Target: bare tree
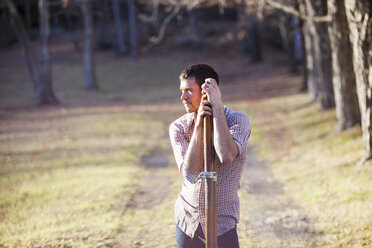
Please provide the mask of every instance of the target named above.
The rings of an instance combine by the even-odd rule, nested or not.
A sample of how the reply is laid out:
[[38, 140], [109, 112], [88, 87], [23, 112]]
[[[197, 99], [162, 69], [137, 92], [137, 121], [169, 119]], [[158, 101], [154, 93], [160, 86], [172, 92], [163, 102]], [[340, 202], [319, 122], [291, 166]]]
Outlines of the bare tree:
[[[319, 99], [319, 105], [320, 109], [328, 109], [334, 107], [334, 96], [332, 80], [332, 68], [328, 65], [331, 65], [331, 54], [327, 23], [323, 22], [315, 22], [314, 16], [322, 16], [327, 15], [326, 2], [319, 0], [312, 1], [308, 0], [298, 0], [299, 8], [301, 12], [304, 16], [309, 16], [313, 18], [305, 19], [304, 29], [305, 27], [305, 41], [307, 49], [308, 62], [312, 62], [312, 65], [308, 65], [309, 73], [313, 74], [309, 78], [309, 85], [310, 95], [312, 99]], [[312, 59], [308, 57], [312, 55]]]
[[112, 23], [110, 18], [111, 16], [110, 11], [110, 2], [112, 3], [111, 1], [107, 0], [93, 0], [96, 8], [96, 13], [97, 15], [95, 28], [96, 26], [95, 35], [95, 43], [97, 48], [101, 49], [105, 49], [112, 46], [113, 44], [111, 29]]
[[199, 13], [198, 9], [194, 8], [188, 11], [189, 23], [189, 29], [192, 46], [193, 49], [195, 49], [199, 47], [200, 41], [198, 33], [198, 21]]
[[330, 21], [329, 16], [309, 16], [307, 13], [306, 6], [303, 1], [299, 2], [301, 0], [259, 0], [281, 10], [286, 13], [291, 15], [297, 18], [297, 25], [300, 30], [301, 35], [300, 37], [301, 41], [302, 59], [303, 81], [301, 86], [300, 91], [304, 92], [308, 91], [311, 100], [315, 100], [317, 98], [319, 89], [318, 90], [317, 84], [314, 84], [315, 78], [313, 76], [317, 74], [316, 71], [320, 68], [314, 64], [314, 51], [312, 35], [310, 28], [309, 22], [319, 22]]
[[[181, 10], [186, 9], [189, 15], [189, 25], [192, 44], [194, 48], [199, 46], [202, 34], [198, 33], [197, 26], [198, 28], [198, 14], [199, 10], [198, 8], [204, 4], [218, 4], [221, 10], [229, 1], [230, 4], [234, 4], [242, 1], [234, 0], [182, 0], [176, 1], [172, 0], [168, 0], [168, 2], [164, 1], [167, 6], [168, 14], [164, 19], [161, 24], [155, 26], [159, 26], [159, 30], [157, 36], [151, 37], [148, 46], [147, 44], [143, 50], [144, 52], [160, 44], [163, 39], [165, 35], [166, 30], [169, 24], [179, 13], [182, 13]], [[159, 4], [160, 0], [155, 0], [154, 5], [154, 10], [151, 19], [154, 22], [159, 22], [155, 18], [158, 12]], [[127, 0], [130, 2], [135, 0]]]
[[248, 50], [249, 56], [249, 62], [252, 63], [260, 62], [262, 60], [262, 56], [259, 31], [258, 29], [257, 6], [249, 3], [249, 1], [242, 1], [242, 3], [237, 5], [238, 14], [239, 18], [239, 25], [241, 30], [239, 36], [243, 36], [240, 42], [240, 49], [243, 53], [243, 51]]
[[[370, 69], [372, 65], [372, 46], [371, 42], [372, 38], [372, 3], [368, 0], [342, 0], [345, 5], [348, 29], [345, 27], [344, 18], [342, 11], [343, 5], [339, 1], [328, 0], [328, 15], [315, 16], [315, 8], [320, 8], [314, 4], [323, 4], [325, 2], [305, 0], [297, 0], [299, 5], [299, 13], [289, 6], [283, 6], [272, 0], [264, 0], [271, 4], [303, 19], [306, 25], [310, 25], [304, 31], [305, 43], [308, 51], [313, 52], [321, 45], [318, 41], [314, 43], [314, 37], [317, 38], [314, 22], [331, 22], [331, 27], [329, 27], [329, 32], [333, 50], [332, 61], [335, 79], [334, 85], [336, 94], [337, 102], [340, 102], [338, 112], [340, 129], [352, 118], [352, 123], [357, 120], [358, 111], [352, 102], [356, 99], [352, 92], [352, 85], [345, 81], [352, 80], [352, 74], [346, 64], [350, 61], [347, 55], [351, 53], [356, 84], [363, 135], [364, 153], [359, 163], [359, 165], [372, 158], [372, 73]], [[310, 71], [314, 69], [311, 66], [318, 64], [311, 60], [318, 56], [306, 56], [311, 59], [307, 61]], [[348, 48], [347, 37], [348, 30], [352, 49]], [[314, 73], [314, 70], [309, 76], [309, 83], [311, 77]], [[322, 67], [328, 67], [323, 62]], [[345, 117], [345, 121], [340, 119]]]
[[283, 44], [284, 49], [286, 52], [288, 57], [289, 65], [289, 71], [292, 73], [298, 72], [296, 64], [296, 61], [294, 47], [294, 25], [292, 22], [292, 18], [293, 16], [288, 14], [284, 12], [280, 13], [279, 14], [279, 27]]
[[91, 5], [93, 1], [89, 0], [81, 0], [80, 2], [83, 15], [84, 29], [84, 57], [85, 79], [85, 88], [88, 89], [94, 89], [92, 90], [98, 89], [98, 85], [96, 81], [95, 71], [94, 54], [94, 31]]
[[259, 29], [258, 28], [258, 22], [255, 15], [252, 15], [248, 14], [247, 16], [247, 20], [248, 24], [247, 27], [248, 39], [249, 55], [249, 59], [250, 63], [256, 63], [261, 61], [262, 59], [261, 45]]
[[303, 78], [302, 84], [300, 88], [300, 92], [307, 92], [308, 90], [308, 75], [309, 75], [307, 67], [307, 56], [306, 47], [303, 29], [303, 23], [304, 23], [302, 19], [298, 18], [297, 21], [297, 27], [299, 32], [300, 44], [300, 50], [302, 55], [301, 62], [301, 66], [302, 70]]
[[360, 162], [359, 165], [372, 158], [372, 73], [371, 69], [372, 65], [372, 18], [371, 20], [372, 12], [372, 3], [368, 0], [345, 0], [345, 5], [349, 28], [350, 30], [350, 39], [352, 44], [353, 56], [353, 64], [356, 77], [357, 91], [359, 101], [359, 105], [361, 113], [361, 122], [363, 135], [364, 153]]
[[123, 29], [121, 16], [120, 9], [119, 0], [112, 0], [112, 8], [114, 19], [116, 32], [117, 38], [117, 43], [118, 53], [121, 55], [125, 54], [127, 51], [125, 44], [124, 35], [124, 31]]
[[136, 11], [135, 0], [128, 0], [128, 9], [129, 27], [130, 44], [131, 52], [131, 56], [133, 57], [137, 57], [138, 54], [137, 49], [136, 27]]
[[319, 100], [319, 105], [320, 109], [326, 109], [334, 107], [334, 96], [332, 80], [332, 70], [329, 66], [331, 63], [331, 51], [328, 33], [328, 24], [331, 20], [330, 16], [327, 13], [327, 8], [326, 1], [318, 0], [297, 0], [298, 10], [292, 6], [287, 6], [283, 1], [275, 0], [263, 0], [267, 3], [286, 12], [303, 19], [302, 31], [304, 38], [306, 59], [307, 83], [309, 94], [311, 100]]
[[360, 123], [360, 114], [356, 89], [355, 75], [351, 61], [352, 61], [352, 53], [351, 44], [349, 38], [349, 29], [347, 21], [344, 3], [343, 1], [333, 0], [328, 0], [328, 12], [332, 15], [333, 19], [328, 28], [330, 40], [332, 55], [333, 81], [333, 86], [335, 95], [336, 111], [338, 122], [336, 127], [336, 131], [341, 131], [355, 125]]
[[33, 83], [35, 96], [34, 105], [38, 106], [45, 105], [55, 105], [59, 104], [59, 101], [55, 95], [53, 89], [51, 74], [51, 66], [49, 48], [49, 11], [46, 0], [39, 0], [40, 31], [40, 64], [39, 66], [32, 51], [22, 18], [20, 17], [16, 7], [11, 0], [3, 0], [3, 2], [11, 16], [16, 31], [23, 48], [26, 59], [29, 72]]
[[54, 105], [59, 103], [53, 91], [52, 76], [51, 59], [49, 49], [49, 38], [50, 34], [49, 19], [49, 9], [47, 0], [39, 0], [40, 29], [40, 84], [36, 88], [36, 94], [35, 105]]
[[31, 28], [31, 3], [33, 3], [29, 0], [24, 0], [25, 10], [25, 16], [26, 28], [29, 29]]
[[38, 70], [38, 66], [31, 48], [28, 36], [26, 32], [24, 24], [21, 17], [20, 16], [15, 5], [14, 4], [11, 0], [3, 0], [3, 2], [5, 6], [8, 11], [15, 29], [17, 33], [19, 39], [22, 45], [23, 49], [26, 59], [29, 72], [31, 76], [31, 78], [33, 82], [35, 94], [36, 95], [37, 90], [38, 86], [40, 83], [40, 78]]
[[[306, 65], [305, 67], [307, 75], [307, 89], [311, 100], [316, 100], [319, 94], [319, 90], [316, 76], [320, 69], [318, 65], [314, 56], [316, 48], [314, 44], [313, 33], [310, 27], [312, 26], [308, 21], [302, 20], [302, 31], [304, 44], [305, 56], [305, 61]], [[302, 15], [307, 16], [306, 6], [303, 2], [299, 2], [299, 11]]]
[[80, 52], [81, 50], [79, 44], [79, 39], [78, 39], [76, 34], [75, 33], [74, 27], [71, 16], [72, 16], [72, 11], [73, 3], [70, 1], [65, 1], [67, 2], [63, 2], [62, 7], [63, 8], [65, 23], [66, 21], [68, 35], [75, 49]]

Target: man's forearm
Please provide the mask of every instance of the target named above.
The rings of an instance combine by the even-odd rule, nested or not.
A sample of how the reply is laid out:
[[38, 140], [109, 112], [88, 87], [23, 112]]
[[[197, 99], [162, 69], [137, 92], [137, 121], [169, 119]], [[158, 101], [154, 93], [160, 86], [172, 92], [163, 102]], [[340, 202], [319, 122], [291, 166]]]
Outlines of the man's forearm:
[[214, 135], [214, 145], [216, 153], [219, 158], [221, 163], [224, 164], [233, 162], [238, 154], [238, 149], [236, 144], [230, 132], [226, 119], [223, 106], [213, 108], [213, 113]]
[[203, 167], [203, 152], [202, 148], [203, 148], [202, 144], [203, 140], [202, 128], [195, 127], [195, 129], [191, 138], [185, 157], [184, 164], [189, 170], [196, 171], [202, 171]]

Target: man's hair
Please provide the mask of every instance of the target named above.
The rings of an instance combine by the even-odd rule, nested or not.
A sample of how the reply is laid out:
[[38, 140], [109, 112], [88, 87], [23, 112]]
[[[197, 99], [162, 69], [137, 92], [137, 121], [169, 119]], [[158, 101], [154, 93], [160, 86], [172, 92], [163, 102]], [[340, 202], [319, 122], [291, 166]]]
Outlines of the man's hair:
[[194, 64], [196, 65], [191, 65], [187, 67], [182, 71], [180, 75], [180, 79], [187, 79], [193, 77], [195, 78], [195, 80], [199, 86], [200, 87], [202, 86], [201, 85], [205, 83], [205, 79], [210, 78], [212, 78], [216, 80], [217, 84], [219, 84], [219, 77], [216, 71], [210, 66], [206, 64]]

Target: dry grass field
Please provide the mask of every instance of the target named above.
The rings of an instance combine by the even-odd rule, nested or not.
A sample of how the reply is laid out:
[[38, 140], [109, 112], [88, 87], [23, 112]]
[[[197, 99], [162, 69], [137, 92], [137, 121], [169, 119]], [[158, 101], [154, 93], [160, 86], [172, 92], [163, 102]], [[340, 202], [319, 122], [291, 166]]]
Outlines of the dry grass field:
[[189, 51], [176, 53], [150, 53], [137, 59], [121, 58], [109, 53], [97, 54], [97, 73], [100, 90], [96, 92], [83, 90], [83, 67], [77, 56], [67, 47], [55, 45], [53, 55], [53, 77], [56, 93], [63, 105], [57, 107], [32, 108], [32, 86], [23, 60], [18, 48], [0, 52], [0, 247], [175, 247], [175, 225], [173, 219], [173, 206], [181, 185], [168, 139], [168, 125], [185, 111], [178, 100], [178, 73], [188, 64], [199, 62], [210, 63], [220, 73], [225, 104], [229, 107], [246, 113], [251, 119], [253, 131], [249, 144], [248, 158], [241, 186], [241, 221], [238, 228], [241, 247], [370, 247], [372, 243], [372, 162], [360, 167], [355, 166], [361, 155], [362, 143], [360, 126], [336, 135], [333, 131], [336, 121], [334, 110], [319, 112], [315, 104], [309, 102], [307, 95], [297, 93], [301, 79], [295, 75], [289, 75], [281, 55], [273, 58], [267, 57], [262, 64], [249, 65], [245, 56], [228, 55], [223, 58], [219, 55], [207, 57]]

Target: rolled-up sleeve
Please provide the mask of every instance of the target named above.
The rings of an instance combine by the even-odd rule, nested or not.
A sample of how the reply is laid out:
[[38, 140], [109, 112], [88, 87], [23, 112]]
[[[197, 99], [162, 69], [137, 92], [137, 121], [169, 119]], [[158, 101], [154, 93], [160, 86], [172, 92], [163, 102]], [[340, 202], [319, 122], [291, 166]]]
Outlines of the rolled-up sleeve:
[[190, 182], [194, 182], [194, 181], [198, 176], [200, 172], [196, 171], [189, 170], [185, 165], [184, 167], [184, 161], [187, 150], [189, 143], [186, 139], [185, 136], [183, 128], [180, 124], [177, 124], [173, 122], [170, 126], [169, 129], [169, 134], [172, 147], [175, 158], [181, 177], [184, 178]]
[[248, 116], [243, 113], [239, 112], [234, 112], [234, 113], [228, 116], [227, 121], [228, 127], [229, 125], [230, 132], [237, 146], [239, 153], [239, 155], [243, 153], [243, 151], [245, 151], [247, 144], [249, 138], [251, 133], [251, 127], [250, 122]]

